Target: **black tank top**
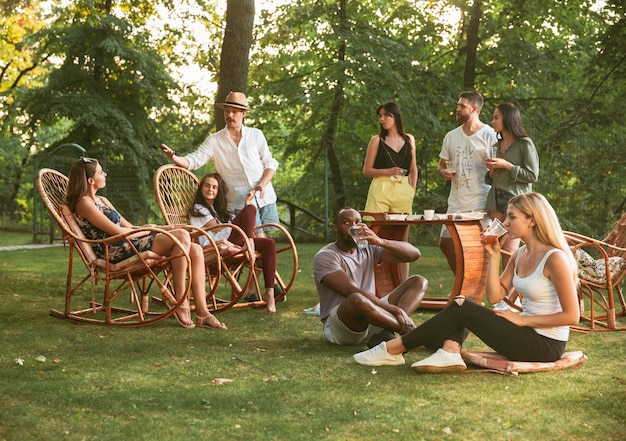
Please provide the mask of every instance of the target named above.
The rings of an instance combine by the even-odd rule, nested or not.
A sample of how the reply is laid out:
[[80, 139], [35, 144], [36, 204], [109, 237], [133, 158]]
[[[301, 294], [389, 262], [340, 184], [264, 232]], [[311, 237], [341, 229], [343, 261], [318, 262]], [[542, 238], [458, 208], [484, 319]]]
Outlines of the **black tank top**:
[[396, 167], [400, 167], [409, 171], [411, 163], [410, 146], [406, 140], [399, 152], [396, 152], [381, 139], [380, 140], [377, 153], [374, 164], [374, 169], [382, 169]]

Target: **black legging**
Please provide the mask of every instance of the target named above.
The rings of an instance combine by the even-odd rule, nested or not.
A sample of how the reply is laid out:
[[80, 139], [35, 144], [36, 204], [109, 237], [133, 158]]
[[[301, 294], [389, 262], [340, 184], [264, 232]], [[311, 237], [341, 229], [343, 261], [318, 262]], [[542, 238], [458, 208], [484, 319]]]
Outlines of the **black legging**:
[[[496, 315], [490, 310], [468, 299], [462, 297], [458, 297], [449, 303], [446, 308], [411, 332], [401, 337], [404, 346], [408, 351], [422, 345], [434, 350], [441, 348], [445, 340], [453, 340], [462, 345], [469, 330], [495, 351], [513, 361], [532, 361], [547, 362], [559, 360], [565, 351], [566, 342], [556, 340], [540, 335], [532, 327], [520, 326], [516, 325], [504, 318]], [[460, 299], [464, 300], [461, 305], [456, 302]]]
[[[266, 238], [254, 237], [254, 231], [256, 219], [256, 208], [252, 205], [246, 205], [235, 217], [232, 222], [243, 230], [247, 237], [252, 238], [255, 246], [255, 250], [261, 254], [261, 262], [263, 271], [265, 288], [273, 288], [276, 268], [276, 244], [274, 240], [270, 238]], [[243, 246], [243, 238], [238, 234], [233, 231], [228, 240], [239, 246]]]

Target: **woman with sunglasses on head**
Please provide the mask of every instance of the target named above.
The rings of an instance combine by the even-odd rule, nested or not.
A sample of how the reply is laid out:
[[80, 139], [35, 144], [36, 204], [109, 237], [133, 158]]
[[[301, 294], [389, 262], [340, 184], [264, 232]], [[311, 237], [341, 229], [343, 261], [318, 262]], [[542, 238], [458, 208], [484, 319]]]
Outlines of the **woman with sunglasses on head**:
[[[134, 226], [121, 216], [108, 199], [97, 195], [98, 191], [106, 186], [106, 173], [96, 159], [88, 158], [81, 158], [74, 163], [70, 170], [66, 198], [66, 202], [76, 219], [86, 237], [93, 240], [102, 240], [108, 237], [133, 231]], [[191, 242], [190, 234], [181, 228], [168, 231], [186, 247], [191, 259], [192, 291], [196, 308], [196, 316], [195, 325], [191, 318], [189, 305], [186, 300], [175, 312], [176, 319], [185, 328], [201, 327], [219, 329], [226, 329], [226, 326], [211, 314], [206, 303], [204, 255], [200, 246]], [[131, 240], [139, 252], [149, 250], [161, 256], [170, 256], [176, 254], [178, 249], [171, 238], [164, 234], [149, 234], [145, 232], [139, 232]], [[177, 299], [184, 292], [186, 272], [186, 261], [183, 257], [171, 260], [174, 288], [174, 293]], [[115, 263], [135, 255], [134, 251], [126, 241], [122, 241], [109, 247], [109, 261]], [[100, 257], [104, 258], [104, 250], [102, 246], [94, 245], [94, 252]]]
[[486, 278], [486, 292], [489, 303], [495, 304], [501, 300], [514, 288], [523, 296], [523, 312], [518, 314], [509, 310], [488, 309], [463, 296], [458, 296], [442, 311], [407, 334], [386, 342], [354, 356], [356, 363], [370, 366], [389, 365], [402, 365], [405, 361], [402, 354], [423, 345], [436, 353], [411, 365], [417, 373], [458, 372], [467, 369], [459, 351], [470, 331], [495, 351], [513, 361], [552, 362], [562, 358], [569, 335], [569, 326], [578, 323], [579, 317], [577, 264], [567, 243], [555, 212], [546, 199], [538, 193], [526, 193], [510, 198], [504, 224], [513, 239], [521, 239], [525, 244], [515, 252], [500, 276], [499, 272], [501, 255], [499, 242], [484, 242], [485, 251], [490, 255]]
[[[265, 289], [262, 299], [266, 302], [267, 312], [271, 314], [276, 312], [274, 296], [274, 282], [276, 267], [276, 244], [273, 239], [265, 237], [256, 237], [254, 233], [256, 214], [256, 207], [250, 203], [255, 193], [254, 189], [247, 194], [244, 207], [236, 214], [231, 212], [227, 209], [227, 193], [228, 189], [223, 179], [219, 173], [210, 173], [201, 178], [191, 206], [189, 210], [189, 219], [191, 224], [198, 227], [206, 228], [225, 223], [231, 223], [241, 228], [247, 236], [253, 240], [255, 250], [261, 253]], [[228, 226], [215, 231], [208, 231], [217, 242], [224, 241], [231, 242], [238, 246], [242, 246], [244, 239], [235, 233]]]

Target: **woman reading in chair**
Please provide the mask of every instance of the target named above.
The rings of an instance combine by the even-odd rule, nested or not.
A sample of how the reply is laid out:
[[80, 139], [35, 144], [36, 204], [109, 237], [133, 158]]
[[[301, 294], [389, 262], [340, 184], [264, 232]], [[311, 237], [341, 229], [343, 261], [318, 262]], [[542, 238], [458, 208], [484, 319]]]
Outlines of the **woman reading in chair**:
[[569, 248], [554, 210], [545, 198], [537, 193], [524, 193], [510, 198], [506, 212], [505, 225], [511, 238], [522, 240], [525, 244], [514, 253], [500, 276], [499, 272], [501, 255], [499, 241], [489, 244], [484, 241], [484, 246], [490, 257], [487, 273], [486, 291], [489, 302], [495, 305], [514, 287], [523, 297], [523, 312], [518, 314], [509, 310], [490, 310], [462, 296], [454, 298], [444, 310], [409, 333], [381, 344], [369, 350], [357, 354], [353, 357], [357, 363], [370, 366], [404, 364], [403, 353], [420, 346], [424, 346], [436, 351], [432, 356], [411, 365], [415, 372], [457, 372], [465, 370], [466, 366], [460, 354], [462, 345], [469, 330], [497, 352], [513, 361], [550, 362], [560, 359], [564, 353], [569, 334], [569, 326], [577, 323], [579, 319], [579, 309], [576, 288], [578, 282], [577, 265]]
[[[106, 186], [106, 173], [96, 159], [88, 158], [81, 158], [74, 163], [70, 170], [66, 201], [86, 237], [93, 240], [102, 240], [108, 237], [132, 231], [135, 227], [119, 214], [109, 200], [95, 193]], [[183, 229], [174, 229], [169, 232], [186, 247], [191, 259], [192, 291], [196, 308], [196, 318], [195, 325], [191, 318], [189, 305], [186, 300], [175, 312], [176, 319], [185, 328], [203, 327], [207, 328], [226, 329], [225, 325], [215, 318], [209, 311], [206, 303], [205, 280], [205, 271], [202, 248], [197, 244], [192, 243], [189, 233]], [[139, 252], [150, 250], [160, 256], [170, 256], [177, 252], [175, 244], [167, 235], [159, 233], [152, 235], [145, 232], [139, 232], [131, 240]], [[179, 299], [184, 291], [186, 272], [186, 261], [183, 257], [171, 260], [175, 297]], [[109, 246], [109, 260], [114, 264], [136, 254], [125, 240]], [[104, 248], [95, 244], [94, 251], [99, 257], [104, 257]]]
[[[271, 314], [276, 312], [274, 296], [274, 279], [276, 267], [276, 245], [274, 239], [261, 237], [255, 237], [254, 233], [256, 214], [256, 207], [249, 204], [254, 196], [254, 189], [246, 197], [244, 208], [235, 215], [227, 210], [227, 188], [222, 177], [217, 173], [209, 173], [203, 177], [199, 183], [189, 214], [190, 223], [195, 226], [205, 228], [225, 223], [231, 223], [241, 228], [245, 233], [247, 237], [252, 238], [255, 250], [261, 253], [265, 290], [262, 296], [267, 306], [267, 312]], [[218, 243], [225, 241], [231, 242], [238, 246], [243, 245], [243, 238], [233, 232], [231, 228], [225, 227], [219, 230], [209, 232]]]

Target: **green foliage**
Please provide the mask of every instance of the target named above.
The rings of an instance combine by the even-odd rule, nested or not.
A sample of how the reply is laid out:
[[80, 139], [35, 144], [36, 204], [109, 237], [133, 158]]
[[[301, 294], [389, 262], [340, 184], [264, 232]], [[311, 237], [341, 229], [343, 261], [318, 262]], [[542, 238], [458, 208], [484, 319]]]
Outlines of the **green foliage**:
[[[340, 84], [345, 92], [334, 141], [348, 203], [363, 208], [369, 182], [360, 172], [369, 138], [378, 131], [375, 110], [383, 101], [394, 100], [402, 106], [406, 129], [415, 135], [421, 173], [414, 207], [418, 211], [427, 206], [445, 210], [448, 188], [435, 172], [442, 138], [454, 125], [454, 104], [462, 87], [467, 51], [467, 28], [475, 4], [456, 1], [346, 2], [346, 20], [341, 22], [340, 1], [301, 1], [282, 6], [275, 14], [262, 16], [258, 41], [261, 49], [252, 60], [251, 80], [261, 102], [255, 109], [255, 123], [263, 127], [283, 166], [275, 178], [281, 194], [299, 195], [306, 208], [319, 213], [324, 206], [324, 153], [321, 141], [333, 101], [334, 86]], [[626, 87], [623, 81], [625, 39], [623, 7], [617, 2], [602, 6], [593, 1], [569, 0], [555, 5], [541, 0], [518, 1], [482, 1], [474, 88], [487, 99], [481, 118], [489, 123], [493, 109], [500, 101], [512, 101], [521, 109], [527, 131], [538, 148], [541, 164], [540, 177], [534, 188], [550, 197], [568, 228], [599, 236], [607, 232], [626, 207], [625, 162], [620, 159], [624, 141], [624, 97]], [[446, 22], [451, 12], [460, 14], [461, 21]], [[331, 186], [330, 205], [338, 198]], [[345, 43], [345, 60], [337, 54]]]
[[[119, 194], [115, 201], [122, 212], [146, 212], [146, 205], [143, 198], [137, 198], [143, 185], [141, 173], [133, 170], [148, 166], [148, 170], [155, 169], [154, 149], [158, 146], [155, 137], [157, 122], [153, 115], [159, 109], [172, 105], [167, 93], [176, 86], [166, 71], [160, 55], [147, 44], [148, 35], [136, 32], [136, 24], [125, 18], [119, 18], [113, 10], [107, 10], [104, 3], [80, 1], [61, 11], [52, 26], [41, 31], [36, 38], [42, 42], [41, 51], [47, 59], [57, 59], [61, 62], [51, 70], [45, 85], [27, 90], [21, 102], [30, 115], [32, 129], [37, 130], [55, 125], [60, 121], [68, 121], [69, 127], [50, 149], [67, 142], [79, 144], [94, 156], [96, 152], [108, 163], [110, 176], [115, 176], [115, 168], [128, 177], [125, 181], [111, 180], [109, 190]], [[46, 145], [36, 138], [32, 141], [42, 152]], [[130, 9], [141, 8], [136, 5]]]
[[[478, 3], [481, 7], [473, 87], [487, 99], [481, 118], [488, 123], [496, 103], [513, 101], [522, 111], [525, 126], [540, 154], [540, 175], [534, 189], [549, 196], [566, 227], [601, 238], [626, 208], [626, 162], [621, 160], [625, 140], [626, 66], [625, 9], [621, 1], [565, 0], [556, 4], [539, 0], [485, 0], [481, 2], [418, 0], [379, 1], [299, 0], [282, 4], [273, 11], [261, 14], [256, 25], [256, 43], [251, 60], [248, 93], [253, 110], [247, 117], [247, 124], [262, 128], [281, 166], [274, 180], [279, 196], [323, 218], [326, 207], [326, 182], [331, 212], [340, 201], [362, 208], [370, 182], [361, 173], [367, 142], [379, 130], [375, 109], [382, 102], [395, 99], [402, 108], [406, 130], [416, 136], [418, 165], [422, 168], [414, 206], [416, 212], [427, 206], [444, 210], [449, 189], [435, 171], [442, 138], [455, 125], [454, 106], [466, 78], [469, 26]], [[178, 72], [186, 66], [201, 66], [211, 82], [219, 77], [219, 58], [225, 20], [223, 6], [214, 1], [164, 0], [155, 2], [119, 0], [112, 2], [79, 0], [68, 7], [53, 7], [51, 25], [44, 29], [38, 1], [8, 2], [0, 23], [0, 65], [0, 207], [4, 213], [25, 217], [17, 201], [29, 199], [31, 178], [29, 166], [41, 157], [31, 156], [69, 141], [81, 144], [89, 153], [106, 155], [115, 205], [126, 215], [153, 216], [153, 207], [137, 194], [150, 195], [150, 179], [155, 168], [166, 159], [155, 148], [164, 141], [183, 154], [194, 150], [213, 128], [211, 117], [214, 90], [204, 84], [192, 86], [179, 79]], [[332, 160], [326, 179], [325, 156], [329, 152]], [[320, 231], [313, 222], [304, 228]]]

